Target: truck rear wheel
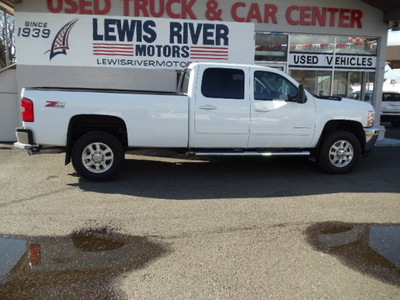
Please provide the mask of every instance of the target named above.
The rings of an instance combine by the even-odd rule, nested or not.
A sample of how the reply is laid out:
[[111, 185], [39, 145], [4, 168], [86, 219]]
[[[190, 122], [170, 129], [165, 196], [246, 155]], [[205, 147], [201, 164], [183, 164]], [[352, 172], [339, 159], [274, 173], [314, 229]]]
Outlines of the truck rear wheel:
[[124, 159], [124, 150], [121, 144], [113, 135], [104, 132], [94, 131], [84, 135], [77, 140], [72, 150], [72, 164], [77, 173], [83, 177], [93, 181], [101, 181], [110, 179], [117, 174], [121, 167]]
[[327, 135], [321, 143], [317, 160], [318, 166], [325, 172], [333, 174], [342, 174], [350, 172], [357, 164], [361, 156], [361, 148], [359, 140], [351, 133], [346, 131], [335, 131]]

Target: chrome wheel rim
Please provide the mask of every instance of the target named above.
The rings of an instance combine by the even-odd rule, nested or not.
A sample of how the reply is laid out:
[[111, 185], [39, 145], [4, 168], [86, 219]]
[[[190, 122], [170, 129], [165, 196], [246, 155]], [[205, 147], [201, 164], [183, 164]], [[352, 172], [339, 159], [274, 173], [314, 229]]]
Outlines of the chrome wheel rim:
[[354, 155], [354, 150], [352, 144], [345, 140], [339, 140], [332, 145], [329, 151], [329, 159], [332, 165], [339, 168], [345, 167], [350, 164], [353, 159]]
[[82, 153], [82, 162], [86, 169], [93, 173], [103, 173], [107, 171], [112, 167], [114, 160], [114, 154], [111, 148], [107, 145], [99, 142], [95, 142], [90, 144], [85, 147]]

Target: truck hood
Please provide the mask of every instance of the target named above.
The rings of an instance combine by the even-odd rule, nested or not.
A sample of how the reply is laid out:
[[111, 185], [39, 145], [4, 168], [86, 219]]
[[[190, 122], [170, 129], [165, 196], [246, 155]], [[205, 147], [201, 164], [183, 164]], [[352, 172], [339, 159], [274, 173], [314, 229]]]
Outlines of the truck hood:
[[331, 102], [329, 101], [341, 103], [340, 105], [346, 104], [345, 105], [364, 110], [374, 110], [374, 109], [370, 102], [366, 101], [362, 101], [348, 98], [336, 97], [328, 97], [324, 98], [320, 97], [316, 97], [321, 101], [326, 101]]
[[337, 97], [335, 98], [318, 98], [316, 102], [317, 115], [322, 123], [326, 122], [329, 120], [341, 119], [342, 120], [351, 120], [360, 122], [364, 127], [368, 126], [368, 113], [375, 110], [374, 109], [371, 104], [363, 101], [345, 98], [341, 98]]
[[347, 103], [348, 103], [352, 105], [360, 105], [358, 106], [363, 107], [373, 109], [373, 108], [370, 102], [358, 100], [346, 98], [342, 98], [341, 101]]

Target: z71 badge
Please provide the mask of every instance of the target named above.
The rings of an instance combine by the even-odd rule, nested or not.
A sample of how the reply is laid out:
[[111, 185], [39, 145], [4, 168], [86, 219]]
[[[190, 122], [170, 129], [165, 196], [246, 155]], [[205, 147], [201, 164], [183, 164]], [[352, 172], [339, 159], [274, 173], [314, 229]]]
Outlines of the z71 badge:
[[61, 108], [65, 108], [65, 102], [55, 101], [45, 101], [48, 103], [44, 106], [46, 107]]

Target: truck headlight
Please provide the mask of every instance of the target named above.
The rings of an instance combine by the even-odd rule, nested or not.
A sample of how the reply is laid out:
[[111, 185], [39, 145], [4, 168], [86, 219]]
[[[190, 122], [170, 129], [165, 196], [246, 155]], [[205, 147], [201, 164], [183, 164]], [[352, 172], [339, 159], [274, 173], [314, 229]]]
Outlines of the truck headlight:
[[373, 126], [375, 119], [375, 112], [373, 109], [372, 111], [368, 111], [367, 121], [367, 125], [368, 127]]

